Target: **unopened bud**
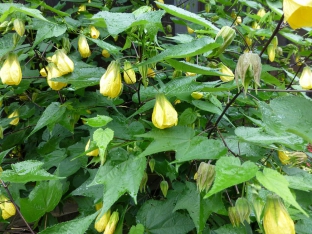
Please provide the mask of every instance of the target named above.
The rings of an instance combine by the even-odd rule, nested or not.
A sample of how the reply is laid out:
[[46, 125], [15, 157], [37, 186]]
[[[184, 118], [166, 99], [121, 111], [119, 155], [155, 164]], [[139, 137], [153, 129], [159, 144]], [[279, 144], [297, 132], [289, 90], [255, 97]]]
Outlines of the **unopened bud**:
[[66, 54], [70, 52], [71, 46], [71, 44], [69, 38], [65, 37], [62, 37], [62, 48], [64, 49]]
[[15, 215], [16, 211], [16, 209], [14, 205], [8, 198], [3, 195], [1, 195], [0, 198], [0, 206], [2, 218], [5, 220]]
[[24, 35], [25, 31], [25, 25], [23, 21], [21, 19], [17, 18], [18, 19], [15, 19], [13, 23], [15, 31], [16, 31], [18, 35], [22, 37]]
[[93, 39], [97, 39], [99, 37], [100, 33], [94, 26], [91, 26], [90, 31], [90, 35]]
[[229, 207], [228, 210], [228, 215], [231, 222], [234, 227], [238, 227], [240, 224], [240, 219], [239, 215], [235, 206], [233, 207]]
[[0, 76], [3, 84], [10, 85], [19, 85], [22, 79], [22, 73], [19, 61], [17, 55], [13, 53], [10, 53], [4, 63], [0, 71]]
[[273, 45], [272, 44], [268, 45], [267, 50], [267, 51], [270, 62], [273, 62], [275, 58], [275, 49]]
[[197, 173], [198, 174], [196, 182], [197, 186], [197, 188], [201, 193], [204, 189], [206, 193], [207, 192], [208, 192], [214, 180], [215, 176], [215, 166], [204, 162], [201, 162], [199, 167]]
[[146, 192], [146, 185], [148, 180], [148, 176], [146, 172], [144, 172], [142, 179], [140, 183], [139, 189], [141, 193], [142, 191], [145, 192]]
[[110, 56], [110, 52], [109, 54], [108, 50], [103, 49], [102, 52], [102, 56], [106, 58], [109, 58]]
[[240, 221], [243, 225], [245, 220], [246, 221], [249, 223], [250, 223], [250, 218], [249, 218], [251, 211], [249, 203], [247, 199], [242, 197], [237, 199], [235, 204], [236, 210], [239, 216], [240, 220]]
[[142, 78], [142, 82], [145, 88], [146, 87], [148, 86], [148, 78], [147, 74], [148, 70], [149, 69], [147, 65], [143, 65], [139, 66], [139, 72]]
[[153, 158], [149, 160], [149, 166], [152, 173], [154, 172], [154, 170], [156, 162], [154, 158]]
[[[97, 149], [99, 148], [95, 149], [85, 154], [88, 156], [98, 156], [99, 154], [99, 149]], [[91, 143], [90, 139], [89, 139], [85, 147], [85, 151], [88, 151], [90, 148], [90, 143]]]
[[132, 67], [131, 63], [129, 61], [125, 61], [124, 64], [124, 74], [123, 72], [125, 82], [128, 84], [134, 84], [136, 81], [136, 76], [135, 72]]
[[113, 215], [111, 215], [108, 223], [103, 234], [114, 234], [114, 232], [118, 223], [119, 219], [119, 213], [116, 211], [111, 214]]
[[108, 211], [103, 214], [105, 215], [102, 215], [99, 219], [99, 216], [97, 216], [97, 217], [94, 227], [98, 232], [102, 233], [105, 229], [107, 226], [110, 219], [111, 214], [111, 210], [109, 209]]
[[203, 93], [201, 92], [192, 92], [191, 95], [193, 98], [197, 100], [202, 98], [203, 97]]
[[216, 40], [218, 37], [222, 37], [223, 39], [223, 44], [219, 47], [215, 49], [214, 49], [212, 54], [213, 56], [217, 56], [223, 53], [226, 48], [231, 44], [234, 39], [236, 35], [236, 33], [234, 29], [228, 26], [223, 26], [219, 32], [217, 34], [215, 38]]
[[258, 195], [254, 194], [253, 195], [253, 200], [252, 204], [255, 215], [258, 223], [260, 223], [261, 219], [262, 211], [263, 213], [264, 203], [263, 201]]
[[78, 39], [78, 49], [80, 54], [82, 58], [86, 58], [90, 56], [91, 54], [91, 53], [87, 40], [85, 36], [81, 34]]
[[222, 63], [219, 64], [220, 72], [221, 72], [226, 75], [228, 76], [220, 76], [220, 79], [224, 82], [229, 82], [233, 80], [234, 79], [234, 75], [231, 69], [226, 66]]
[[312, 89], [312, 72], [310, 67], [309, 66], [305, 66], [307, 67], [304, 67], [299, 80], [299, 83], [302, 88], [303, 89], [308, 90]]
[[168, 190], [169, 186], [167, 181], [163, 180], [160, 184], [160, 188], [162, 192], [162, 193], [164, 196], [165, 197], [166, 197]]
[[10, 119], [11, 118], [15, 118], [9, 123], [12, 125], [17, 125], [19, 122], [19, 116], [18, 118], [19, 115], [18, 110], [14, 110], [8, 117]]

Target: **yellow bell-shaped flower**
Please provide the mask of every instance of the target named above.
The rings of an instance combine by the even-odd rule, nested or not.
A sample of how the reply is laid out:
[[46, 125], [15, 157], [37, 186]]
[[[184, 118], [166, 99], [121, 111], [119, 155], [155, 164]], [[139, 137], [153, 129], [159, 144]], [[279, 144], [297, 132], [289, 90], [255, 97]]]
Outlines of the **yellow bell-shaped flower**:
[[100, 93], [104, 96], [110, 97], [111, 98], [115, 98], [119, 96], [122, 91], [122, 83], [121, 79], [120, 66], [118, 62], [116, 61], [112, 61], [109, 65], [106, 71], [101, 78], [100, 83]]
[[110, 54], [108, 50], [104, 49], [102, 51], [102, 56], [106, 58], [109, 58], [110, 56]]
[[65, 50], [60, 49], [55, 52], [55, 53], [52, 57], [52, 62], [56, 65], [58, 69], [62, 74], [63, 75], [70, 73], [74, 71], [74, 64], [72, 60], [68, 57], [64, 51]]
[[156, 102], [153, 110], [152, 117], [152, 121], [155, 127], [162, 129], [169, 128], [173, 126], [176, 126], [178, 122], [178, 115], [176, 111], [169, 101], [166, 98], [164, 94], [157, 94], [156, 97]]
[[312, 89], [312, 72], [310, 67], [308, 66], [304, 67], [304, 68], [300, 77], [299, 83], [302, 88], [307, 90]]
[[99, 37], [100, 33], [94, 26], [91, 26], [90, 31], [90, 35], [93, 39], [97, 39]]
[[0, 71], [0, 76], [3, 84], [10, 85], [19, 85], [21, 81], [22, 77], [22, 73], [19, 61], [18, 62], [18, 58], [16, 54], [10, 53], [4, 63]]
[[221, 71], [224, 75], [225, 74], [229, 76], [220, 76], [220, 79], [224, 82], [228, 82], [233, 80], [234, 78], [234, 74], [231, 69], [226, 66], [222, 63], [219, 65], [220, 69], [220, 73]]
[[264, 211], [263, 224], [264, 229], [266, 234], [295, 234], [295, 229], [293, 220], [292, 220], [283, 204], [280, 200], [278, 196], [274, 195], [267, 195], [267, 200]]
[[16, 211], [16, 209], [14, 205], [8, 198], [3, 195], [1, 195], [0, 198], [0, 206], [2, 217], [5, 220], [15, 215]]
[[103, 214], [101, 218], [97, 217], [96, 221], [94, 226], [97, 231], [102, 233], [105, 229], [110, 219], [111, 213], [110, 208], [108, 211]]
[[[99, 154], [99, 149], [98, 148], [96, 149], [91, 151], [86, 154], [88, 156], [98, 156]], [[88, 151], [90, 147], [90, 143], [91, 143], [90, 139], [89, 139], [85, 147], [85, 151]]]
[[68, 84], [61, 82], [51, 81], [52, 77], [53, 78], [61, 77], [62, 75], [62, 74], [58, 69], [54, 63], [49, 63], [47, 67], [46, 67], [48, 71], [47, 80], [48, 85], [52, 88], [51, 89], [58, 91], [59, 90], [66, 86]]
[[125, 82], [128, 84], [134, 84], [136, 81], [136, 76], [135, 72], [132, 67], [131, 63], [129, 61], [125, 61], [124, 64], [124, 74], [123, 74]]
[[82, 58], [86, 58], [90, 56], [91, 54], [91, 53], [86, 37], [84, 35], [80, 35], [78, 39], [78, 50]]
[[312, 16], [311, 18], [312, 10], [312, 0], [284, 0], [283, 3], [284, 18], [289, 24], [293, 29], [295, 29], [303, 27], [311, 27], [312, 25]]
[[119, 220], [119, 213], [116, 211], [114, 211], [110, 217], [109, 221], [107, 225], [103, 234], [114, 234], [116, 228]]
[[[9, 118], [14, 118], [11, 122], [9, 123], [12, 125], [17, 125], [19, 122], [19, 116], [18, 118], [19, 114], [17, 110], [13, 111], [8, 117]], [[14, 117], [16, 117], [15, 119]]]

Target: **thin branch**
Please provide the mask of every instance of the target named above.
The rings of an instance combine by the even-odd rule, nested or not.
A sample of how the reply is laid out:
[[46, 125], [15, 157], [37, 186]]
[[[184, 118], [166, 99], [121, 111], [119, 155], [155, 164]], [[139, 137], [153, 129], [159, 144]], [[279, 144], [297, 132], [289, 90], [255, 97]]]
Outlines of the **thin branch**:
[[225, 141], [224, 138], [221, 133], [219, 129], [217, 127], [216, 129], [222, 141], [225, 146], [229, 151], [231, 153], [236, 157], [238, 157], [238, 155], [231, 150]]

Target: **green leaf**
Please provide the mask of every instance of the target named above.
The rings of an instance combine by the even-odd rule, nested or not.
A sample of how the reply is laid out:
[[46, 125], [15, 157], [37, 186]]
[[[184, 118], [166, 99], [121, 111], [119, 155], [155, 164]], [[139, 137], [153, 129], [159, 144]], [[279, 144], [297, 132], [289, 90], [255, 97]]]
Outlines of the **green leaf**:
[[219, 228], [215, 230], [214, 229], [214, 233], [219, 234], [245, 234], [247, 233], [245, 227], [242, 225], [241, 225], [238, 227], [233, 227], [233, 225], [231, 224], [227, 224], [223, 226], [222, 226]]
[[51, 227], [49, 227], [42, 231], [37, 234], [56, 234], [54, 233], [63, 234], [67, 234], [71, 233], [80, 234], [84, 234], [87, 230], [92, 222], [96, 217], [98, 213], [99, 212], [97, 212], [93, 214], [82, 218], [74, 219], [68, 222], [63, 222], [55, 225]]
[[178, 124], [181, 125], [188, 125], [194, 123], [198, 116], [198, 113], [191, 108], [187, 108], [179, 117], [179, 121]]
[[4, 55], [12, 50], [13, 50], [14, 46], [12, 38], [12, 34], [5, 34], [7, 35], [2, 35], [0, 42], [0, 54], [3, 55]]
[[144, 234], [144, 226], [141, 224], [137, 224], [136, 226], [132, 226], [129, 232], [129, 234]]
[[119, 47], [115, 47], [117, 46], [108, 43], [104, 41], [97, 39], [89, 38], [87, 39], [93, 42], [100, 47], [100, 48], [105, 49], [111, 54], [116, 54], [122, 49]]
[[59, 202], [62, 196], [62, 183], [58, 181], [44, 181], [37, 184], [36, 186], [29, 195], [29, 197], [20, 199], [21, 211], [23, 215], [27, 222], [32, 222], [36, 221], [46, 213], [52, 211], [56, 206]]
[[143, 224], [146, 230], [148, 230], [150, 234], [170, 234], [174, 233], [185, 234], [192, 230], [194, 226], [191, 219], [187, 216], [178, 212], [173, 212], [175, 203], [175, 199], [169, 199], [165, 201], [149, 200], [144, 203], [139, 210], [136, 218], [138, 222]]
[[263, 172], [258, 171], [256, 175], [257, 180], [267, 189], [275, 193], [279, 196], [284, 199], [284, 201], [292, 205], [302, 212], [303, 214], [307, 215], [307, 214], [300, 206], [297, 202], [293, 195], [288, 187], [290, 185], [289, 184], [285, 177], [279, 173], [275, 170], [268, 168], [264, 168]]
[[0, 152], [0, 164], [2, 164], [3, 159], [14, 147], [11, 148], [2, 152]]
[[0, 177], [3, 181], [7, 182], [22, 183], [26, 183], [32, 181], [53, 180], [62, 179], [62, 177], [58, 177], [49, 173], [42, 169], [40, 168], [42, 167], [44, 163], [42, 162], [29, 160], [27, 161], [19, 162], [11, 165], [11, 166], [13, 170], [6, 170], [2, 172]]
[[101, 162], [103, 165], [105, 161], [105, 157], [107, 146], [113, 138], [114, 136], [114, 131], [108, 128], [104, 130], [100, 128], [96, 130], [93, 135], [93, 139], [96, 143], [99, 149], [99, 154], [101, 161]]
[[204, 18], [203, 18], [196, 14], [190, 12], [181, 8], [177, 7], [173, 5], [167, 5], [159, 2], [155, 2], [157, 5], [158, 6], [163, 9], [168, 13], [175, 16], [191, 22], [197, 24], [213, 29], [215, 31], [219, 31], [220, 29], [215, 26], [210, 22]]
[[195, 131], [191, 128], [181, 126], [178, 126], [162, 130], [154, 129], [150, 132], [143, 134], [137, 136], [139, 137], [150, 138], [154, 139], [150, 145], [138, 156], [143, 157], [152, 154], [165, 151], [176, 151], [176, 160], [173, 162], [182, 162], [190, 160], [209, 159], [217, 159], [226, 154], [227, 150], [220, 141], [208, 139], [202, 136], [195, 136]]
[[251, 179], [257, 174], [258, 168], [256, 164], [249, 161], [246, 162], [241, 165], [240, 160], [233, 156], [229, 157], [223, 157], [218, 160], [215, 168], [216, 172], [215, 179], [213, 186], [209, 192], [205, 196], [205, 199], [212, 195], [234, 185], [242, 183]]
[[45, 110], [42, 114], [40, 118], [32, 132], [31, 132], [29, 136], [30, 136], [39, 130], [46, 126], [53, 125], [55, 125], [61, 118], [65, 112], [66, 111], [66, 107], [65, 106], [61, 106], [60, 103], [56, 102], [52, 102]]
[[111, 118], [107, 116], [101, 115], [97, 115], [97, 117], [89, 118], [82, 118], [82, 120], [86, 121], [85, 125], [86, 124], [92, 127], [102, 127], [106, 125], [111, 121], [112, 121], [112, 118]]
[[104, 186], [103, 203], [102, 214], [108, 210], [123, 194], [128, 193], [133, 198], [136, 204], [136, 198], [139, 188], [146, 166], [146, 162], [145, 158], [136, 158], [132, 157], [127, 160], [121, 163], [116, 166], [111, 165], [109, 161], [104, 164], [99, 170], [90, 186], [101, 184], [105, 185]]

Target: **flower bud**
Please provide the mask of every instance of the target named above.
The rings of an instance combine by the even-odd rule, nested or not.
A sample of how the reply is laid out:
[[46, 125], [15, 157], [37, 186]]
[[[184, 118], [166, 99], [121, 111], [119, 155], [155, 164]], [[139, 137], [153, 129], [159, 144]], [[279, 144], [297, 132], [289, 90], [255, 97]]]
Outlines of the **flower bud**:
[[15, 31], [16, 31], [18, 35], [22, 37], [24, 35], [25, 31], [25, 25], [23, 21], [21, 19], [17, 18], [18, 19], [15, 19], [13, 23]]
[[169, 128], [173, 126], [176, 126], [178, 122], [178, 115], [176, 111], [171, 104], [166, 98], [164, 94], [161, 93], [156, 95], [156, 100], [152, 115], [152, 121], [155, 127], [162, 129]]
[[197, 178], [196, 180], [197, 188], [201, 193], [204, 189], [206, 193], [207, 192], [208, 192], [214, 180], [215, 176], [215, 166], [204, 162], [201, 162], [197, 172]]
[[51, 88], [52, 89], [57, 91], [67, 86], [67, 84], [62, 82], [52, 81], [50, 80], [53, 78], [61, 77], [62, 75], [62, 74], [58, 69], [54, 63], [49, 63], [47, 67], [46, 68], [48, 72], [47, 78], [47, 82], [48, 84]]
[[258, 223], [260, 223], [261, 219], [262, 211], [263, 213], [264, 203], [263, 201], [258, 195], [254, 194], [253, 194], [253, 199], [252, 206]]
[[95, 204], [96, 211], [97, 211], [103, 207], [103, 202], [99, 202]]
[[7, 117], [10, 118], [15, 118], [9, 123], [12, 125], [17, 125], [19, 122], [19, 116], [18, 118], [19, 114], [17, 110], [15, 110]]
[[16, 209], [14, 205], [8, 198], [3, 195], [1, 195], [0, 198], [0, 206], [2, 217], [5, 220], [15, 215], [16, 211]]
[[186, 72], [185, 75], [188, 76], [196, 76], [198, 74], [190, 72]]
[[231, 44], [234, 39], [236, 35], [236, 33], [234, 29], [228, 26], [223, 26], [219, 32], [217, 34], [215, 38], [216, 40], [218, 37], [222, 37], [223, 39], [223, 43], [220, 47], [213, 50], [213, 56], [217, 56], [223, 53], [227, 47]]
[[9, 24], [9, 21], [5, 21], [1, 23], [0, 26], [0, 31], [2, 31], [6, 29]]
[[206, 3], [205, 6], [205, 12], [208, 13], [209, 13], [211, 8], [211, 4], [210, 3]]
[[97, 39], [99, 37], [100, 33], [94, 26], [91, 26], [90, 31], [90, 35], [93, 39]]
[[286, 233], [291, 234], [295, 234], [295, 229], [293, 220], [292, 220], [287, 211], [285, 207], [277, 195], [268, 195], [264, 211], [263, 224], [264, 229], [266, 234], [284, 234]]
[[273, 62], [275, 58], [275, 49], [273, 45], [272, 44], [268, 45], [267, 50], [267, 51], [270, 62]]
[[134, 84], [136, 81], [136, 75], [134, 71], [130, 62], [126, 61], [124, 63], [124, 79], [127, 84]]
[[146, 192], [146, 185], [148, 180], [148, 176], [146, 172], [144, 172], [142, 179], [140, 183], [139, 189], [141, 193], [142, 191], [145, 192]]
[[104, 213], [100, 219], [98, 214], [94, 227], [97, 231], [102, 233], [105, 229], [110, 219], [111, 214], [111, 210], [109, 209], [108, 211]]
[[201, 92], [192, 92], [191, 95], [194, 99], [198, 100], [202, 98], [203, 97], [203, 93]]
[[63, 75], [70, 73], [74, 71], [74, 64], [72, 60], [65, 54], [64, 50], [60, 49], [59, 51], [58, 49], [52, 57], [52, 62], [56, 65], [58, 69], [62, 74]]
[[312, 72], [310, 67], [309, 66], [305, 66], [307, 67], [304, 67], [299, 80], [299, 83], [302, 88], [303, 89], [307, 90], [312, 89]]
[[168, 190], [169, 186], [167, 181], [163, 180], [160, 184], [160, 188], [162, 192], [162, 193], [164, 196], [165, 197], [166, 197]]
[[22, 77], [22, 73], [19, 61], [17, 55], [10, 53], [4, 63], [0, 71], [0, 76], [3, 84], [10, 85], [19, 85], [21, 81]]
[[235, 25], [238, 25], [242, 23], [242, 19], [241, 16], [237, 16], [236, 20], [235, 21]]
[[219, 65], [220, 69], [220, 73], [221, 72], [226, 75], [229, 75], [227, 76], [220, 76], [220, 79], [224, 82], [229, 82], [233, 80], [234, 79], [234, 75], [231, 69], [226, 66], [222, 63], [220, 63]]
[[194, 32], [194, 31], [191, 27], [187, 26], [187, 31], [189, 34], [193, 34]]
[[110, 56], [110, 54], [107, 50], [103, 49], [102, 52], [102, 56], [106, 58], [109, 58]]
[[241, 197], [236, 200], [235, 206], [240, 219], [240, 221], [243, 225], [245, 220], [246, 221], [249, 223], [250, 223], [250, 218], [249, 218], [251, 211], [251, 209], [248, 200], [245, 198]]
[[153, 158], [149, 160], [149, 166], [152, 173], [154, 172], [155, 165], [156, 163], [154, 158]]
[[154, 78], [155, 78], [155, 73], [153, 69], [152, 68], [148, 68], [147, 71], [147, 77]]
[[174, 70], [172, 77], [173, 78], [181, 77], [182, 75], [182, 71], [180, 70]]
[[240, 218], [238, 213], [236, 207], [229, 207], [228, 210], [228, 215], [231, 222], [234, 227], [238, 227], [240, 224]]
[[47, 77], [47, 73], [45, 68], [42, 68], [40, 71], [40, 75], [43, 77]]
[[86, 58], [90, 56], [91, 54], [91, 53], [87, 40], [85, 36], [81, 34], [78, 39], [78, 50], [82, 58]]
[[254, 21], [251, 26], [252, 28], [258, 30], [256, 29], [260, 29], [260, 25], [255, 21]]
[[116, 211], [111, 214], [113, 215], [111, 215], [108, 223], [103, 234], [113, 234], [116, 228], [117, 224], [119, 220], [119, 213]]
[[139, 66], [139, 72], [142, 78], [142, 82], [145, 88], [146, 87], [148, 86], [148, 75], [147, 77], [148, 69], [151, 69], [146, 65], [143, 65]]
[[273, 44], [274, 49], [276, 49], [278, 45], [278, 40], [277, 36], [274, 36], [271, 42], [272, 46]]
[[266, 13], [265, 9], [264, 8], [260, 8], [262, 9], [258, 10], [257, 15], [261, 17], [263, 17]]
[[101, 78], [100, 83], [100, 93], [104, 96], [110, 97], [111, 98], [115, 98], [119, 96], [121, 94], [122, 90], [122, 84], [121, 80], [120, 67], [118, 62], [116, 61], [112, 61], [109, 65], [106, 71]]
[[[99, 154], [99, 149], [98, 148], [96, 149], [91, 151], [86, 154], [88, 156], [98, 156]], [[88, 151], [90, 147], [90, 141], [91, 143], [90, 139], [89, 139], [85, 147], [85, 151]]]
[[78, 15], [79, 13], [80, 12], [86, 11], [86, 6], [82, 4], [82, 6], [81, 4], [78, 8]]
[[70, 52], [71, 46], [71, 44], [69, 38], [65, 37], [62, 37], [62, 47], [64, 51], [66, 54]]
[[278, 156], [281, 162], [281, 163], [285, 165], [289, 163], [290, 156], [289, 158], [288, 153], [290, 152], [284, 151], [278, 151]]

